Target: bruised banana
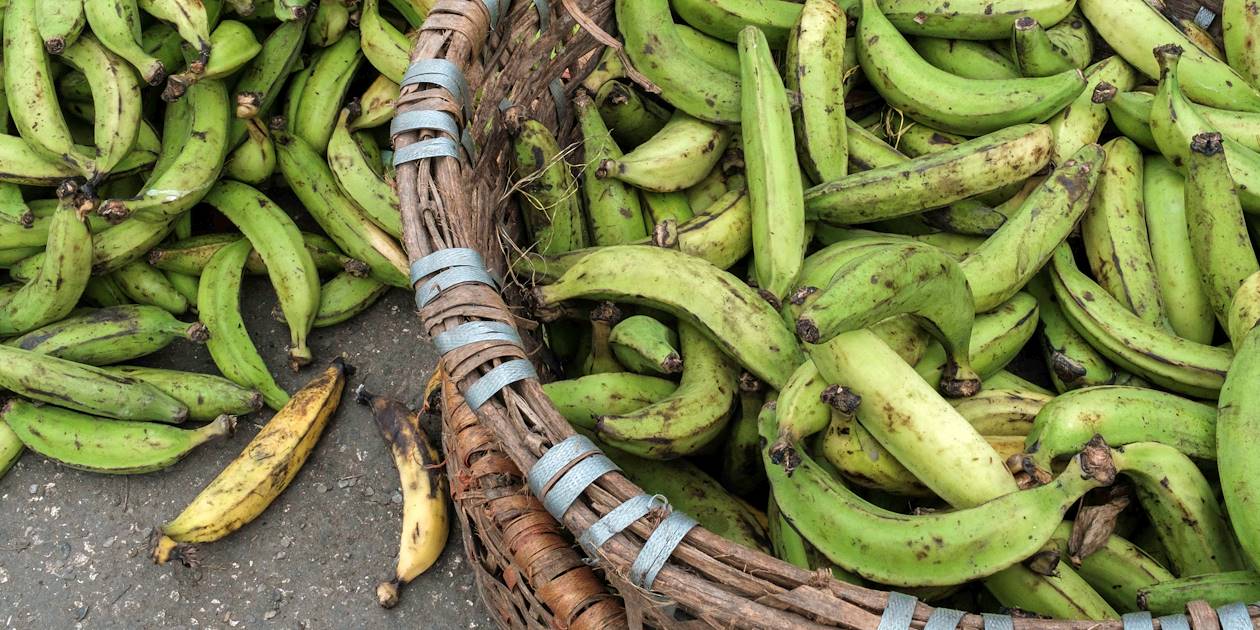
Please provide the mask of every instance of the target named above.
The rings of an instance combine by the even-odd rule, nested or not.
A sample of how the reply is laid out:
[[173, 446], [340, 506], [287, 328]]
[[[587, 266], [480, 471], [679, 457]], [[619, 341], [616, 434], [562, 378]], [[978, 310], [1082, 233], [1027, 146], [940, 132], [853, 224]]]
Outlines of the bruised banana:
[[677, 387], [674, 382], [660, 378], [627, 372], [615, 373], [606, 372], [543, 384], [543, 390], [561, 415], [574, 426], [592, 430], [596, 427], [597, 417], [632, 413], [657, 402], [671, 395]]
[[190, 303], [170, 282], [164, 273], [142, 260], [128, 263], [111, 274], [118, 288], [134, 303], [158, 307], [174, 315], [182, 315], [190, 309]]
[[840, 225], [868, 222], [899, 217], [950, 204], [1005, 185], [1021, 181], [1037, 172], [1049, 162], [1053, 136], [1049, 126], [1028, 124], [1011, 126], [938, 152], [880, 168], [860, 172], [810, 188], [805, 195], [806, 217]]
[[690, 324], [679, 324], [680, 345], [685, 366], [678, 388], [666, 398], [628, 414], [600, 416], [596, 418], [595, 431], [603, 441], [622, 450], [651, 459], [671, 459], [695, 453], [718, 437], [728, 423], [736, 397], [738, 368], [701, 330]]
[[264, 403], [261, 395], [256, 391], [244, 388], [224, 378], [214, 375], [146, 367], [124, 366], [102, 367], [103, 372], [148, 384], [186, 406], [188, 410], [188, 421], [210, 421], [221, 415], [243, 415], [260, 410]]
[[1012, 389], [994, 389], [986, 388], [973, 397], [951, 401], [954, 407], [977, 431], [986, 436], [1027, 436], [1034, 425], [1035, 419], [1046, 404], [1052, 400], [1053, 396], [1028, 390]]
[[[604, 160], [622, 158], [622, 153], [589, 94], [580, 91], [573, 99], [583, 139], [583, 153], [586, 165], [583, 169], [583, 192], [585, 196], [592, 243], [596, 246], [627, 244], [647, 237], [643, 210], [637, 190], [615, 178], [601, 178], [595, 175], [598, 167]], [[330, 143], [330, 151], [334, 143]]]
[[57, 321], [69, 314], [81, 297], [92, 272], [93, 238], [83, 218], [77, 210], [63, 203], [57, 209], [49, 224], [47, 247], [34, 274], [12, 298], [0, 306], [0, 335], [22, 334], [49, 323]]
[[[1144, 160], [1143, 173], [1143, 203], [1152, 258], [1166, 317], [1173, 331], [1180, 337], [1199, 343], [1210, 344], [1215, 330], [1215, 315], [1201, 277], [1187, 223], [1187, 210], [1184, 179], [1166, 159], [1157, 155], [1147, 155]], [[1212, 192], [1212, 196], [1225, 195], [1221, 192]]]
[[[737, 42], [740, 30], [748, 26], [753, 26], [764, 32], [771, 48], [782, 49], [787, 45], [791, 30], [802, 12], [801, 4], [780, 0], [764, 0], [752, 1], [746, 0], [726, 1], [704, 0], [672, 0], [671, 5], [683, 21], [700, 31], [714, 37], [730, 42]], [[850, 0], [839, 4], [850, 7], [855, 3]]]
[[159, 84], [165, 79], [167, 71], [162, 61], [146, 52], [140, 44], [140, 22], [139, 11], [135, 0], [83, 0], [84, 10], [86, 20], [93, 34], [98, 37], [103, 45], [132, 65], [148, 85], [155, 86]]
[[815, 183], [833, 181], [848, 174], [847, 132], [843, 91], [836, 91], [834, 86], [843, 84], [845, 71], [843, 61], [846, 52], [845, 39], [847, 18], [842, 8], [827, 0], [807, 0], [800, 10], [800, 16], [789, 34], [785, 77], [787, 88], [800, 94], [801, 108], [794, 114], [793, 125], [801, 166]]
[[347, 125], [352, 132], [380, 126], [390, 122], [395, 113], [395, 103], [399, 96], [400, 86], [395, 82], [382, 75], [377, 77], [364, 91], [358, 98], [357, 103], [358, 107]]
[[656, 192], [671, 192], [685, 189], [697, 183], [707, 175], [724, 153], [731, 137], [730, 128], [703, 121], [680, 110], [675, 112], [665, 126], [645, 142], [621, 157], [606, 160], [597, 166], [598, 177], [612, 177], [645, 190]]
[[1260, 86], [1260, 53], [1257, 49], [1255, 36], [1260, 28], [1260, 12], [1251, 0], [1224, 0], [1221, 5], [1222, 35], [1225, 57], [1233, 69], [1253, 86]]
[[857, 36], [858, 57], [868, 79], [888, 104], [914, 119], [942, 130], [967, 135], [980, 135], [1022, 123], [1042, 122], [1056, 113], [1080, 94], [1086, 82], [1081, 72], [1074, 69], [1050, 77], [989, 80], [966, 79], [940, 70], [924, 61], [883, 13], [875, 0], [862, 0]]
[[1116, 375], [1114, 369], [1072, 325], [1064, 314], [1062, 309], [1046, 275], [1038, 273], [1025, 288], [1038, 300], [1041, 338], [1048, 372], [1055, 389], [1061, 393], [1079, 388], [1111, 384]]
[[188, 409], [176, 400], [151, 386], [136, 380], [111, 374], [98, 368], [7, 346], [0, 345], [0, 387], [28, 398], [58, 405], [85, 413], [125, 420], [153, 421], [173, 423], [181, 423], [188, 418]]
[[96, 148], [95, 167], [98, 173], [106, 174], [112, 171], [132, 148], [142, 127], [140, 85], [134, 73], [124, 60], [110, 52], [92, 35], [86, 34], [64, 50], [61, 58], [69, 65], [83, 73], [91, 89], [94, 108], [94, 141]]
[[205, 327], [198, 323], [189, 324], [176, 319], [166, 310], [152, 306], [138, 305], [124, 305], [86, 311], [38, 329], [4, 343], [18, 348], [88, 365], [107, 365], [131, 360], [160, 350], [176, 339], [186, 339], [204, 343], [206, 333]]
[[618, 361], [631, 371], [646, 374], [673, 374], [682, 372], [684, 366], [683, 359], [678, 350], [678, 336], [673, 330], [656, 319], [646, 315], [635, 315], [624, 319], [614, 325], [609, 336], [609, 342]]
[[878, 6], [899, 31], [909, 34], [956, 38], [966, 40], [996, 40], [1009, 37], [1015, 22], [1022, 17], [1030, 17], [1044, 24], [1056, 24], [1070, 14], [1074, 3], [1069, 0], [973, 0], [953, 1], [947, 8], [930, 0], [881, 0]]
[[380, 606], [391, 608], [397, 603], [400, 587], [410, 582], [430, 568], [437, 560], [445, 546], [450, 528], [447, 507], [447, 485], [442, 474], [441, 459], [419, 424], [419, 412], [412, 412], [401, 402], [370, 394], [361, 386], [355, 391], [357, 403], [370, 406], [376, 426], [389, 447], [400, 476], [403, 497], [402, 532], [398, 561], [393, 576], [378, 585], [376, 593]]
[[71, 468], [106, 474], [135, 474], [151, 472], [170, 467], [189, 454], [194, 448], [214, 439], [232, 435], [237, 418], [230, 416], [223, 416], [197, 429], [184, 429], [157, 423], [105, 419], [47, 405], [38, 406], [17, 397], [8, 401], [0, 411], [0, 418], [31, 450]]
[[347, 5], [337, 2], [318, 2], [308, 24], [308, 39], [312, 45], [322, 48], [331, 45], [341, 37], [349, 26], [351, 18], [350, 9]]
[[290, 345], [288, 351], [291, 367], [295, 370], [310, 362], [312, 357], [306, 339], [319, 307], [320, 283], [314, 260], [304, 244], [302, 234], [287, 213], [259, 191], [247, 185], [226, 180], [215, 185], [205, 197], [205, 202], [218, 210], [238, 227], [264, 262], [270, 280], [276, 292], [285, 321], [290, 330]]
[[[194, 276], [199, 276], [214, 254], [224, 247], [243, 238], [242, 233], [224, 233], [203, 234], [161, 245], [150, 250], [147, 257], [149, 263], [161, 270]], [[348, 272], [359, 277], [367, 275], [366, 265], [340, 253], [335, 243], [323, 235], [307, 232], [300, 232], [305, 247], [314, 261], [318, 272], [325, 273], [337, 273]], [[246, 261], [246, 273], [254, 275], [266, 274], [266, 263], [255, 250]]]
[[1124, 92], [1133, 88], [1137, 79], [1136, 71], [1121, 58], [1113, 55], [1094, 64], [1085, 69], [1087, 84], [1079, 96], [1047, 122], [1051, 129], [1054, 139], [1051, 161], [1058, 165], [1069, 159], [1083, 147], [1098, 141], [1109, 118], [1105, 98], [1116, 92]]
[[701, 329], [750, 372], [777, 390], [802, 358], [794, 337], [782, 323], [772, 307], [740, 280], [702, 260], [682, 253], [654, 247], [627, 245], [600, 248], [580, 259], [553, 284], [535, 288], [534, 295], [538, 304], [546, 308], [568, 299], [587, 298], [629, 302], [660, 308]]
[[522, 214], [530, 237], [542, 255], [556, 254], [585, 247], [587, 242], [581, 207], [581, 199], [574, 176], [553, 133], [539, 121], [525, 115], [519, 107], [511, 107], [505, 113], [505, 124], [512, 139], [512, 154], [517, 176], [521, 181], [515, 185], [523, 202]]
[[259, 391], [268, 405], [274, 409], [279, 409], [289, 402], [289, 395], [277, 385], [244, 326], [240, 310], [240, 295], [242, 270], [251, 245], [246, 239], [221, 249], [211, 260], [202, 275], [199, 286], [198, 301], [200, 316], [211, 334], [206, 344], [215, 363], [223, 374], [238, 384]]
[[[950, 585], [988, 576], [1015, 564], [1036, 551], [1050, 539], [1060, 517], [1080, 496], [1094, 488], [1107, 485], [1114, 479], [1114, 469], [1107, 460], [1077, 458], [1053, 484], [1027, 491], [1013, 492], [983, 504], [956, 511], [910, 516], [884, 510], [864, 501], [805, 455], [799, 468], [790, 477], [764, 453], [767, 471], [780, 512], [826, 557], [843, 568], [882, 584], [905, 586]], [[773, 416], [759, 423], [763, 440], [769, 441], [776, 433]], [[866, 531], [860, 542], [845, 532]], [[1020, 530], [1018, 535], [1000, 531], [1012, 528]]]
[[346, 379], [354, 370], [339, 358], [331, 366], [296, 393], [289, 403], [280, 409], [248, 444], [239, 456], [227, 465], [190, 503], [177, 517], [158, 528], [152, 551], [153, 560], [161, 565], [173, 558], [187, 564], [196, 564], [196, 555], [191, 544], [216, 541], [230, 534], [259, 516], [291, 482], [313, 449], [328, 421], [338, 407]]

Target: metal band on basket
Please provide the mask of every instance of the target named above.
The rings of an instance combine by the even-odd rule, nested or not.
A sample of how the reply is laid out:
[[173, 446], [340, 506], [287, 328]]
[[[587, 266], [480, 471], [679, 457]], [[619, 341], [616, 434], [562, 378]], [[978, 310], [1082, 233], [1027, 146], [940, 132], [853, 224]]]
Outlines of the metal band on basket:
[[522, 345], [522, 339], [514, 328], [506, 323], [494, 321], [473, 321], [464, 323], [453, 329], [440, 333], [434, 337], [433, 341], [438, 353], [444, 355], [462, 346], [485, 341], [502, 341], [511, 343], [518, 346]]
[[492, 32], [497, 26], [499, 21], [508, 14], [510, 8], [511, 0], [481, 0], [489, 15], [489, 25]]
[[443, 87], [456, 99], [466, 115], [468, 114], [468, 96], [469, 88], [461, 69], [455, 64], [445, 59], [430, 58], [416, 60], [408, 67], [399, 88], [422, 83], [429, 83]]
[[918, 601], [916, 597], [891, 590], [888, 594], [888, 599], [877, 630], [908, 630], [913, 619], [913, 614]]
[[661, 495], [650, 495], [642, 494], [629, 499], [602, 517], [578, 537], [577, 541], [589, 555], [593, 557], [598, 549], [614, 536], [647, 514], [654, 508], [668, 508], [668, 502]]
[[405, 163], [424, 159], [429, 159], [437, 157], [444, 157], [459, 158], [459, 146], [453, 140], [443, 137], [438, 137], [420, 141], [398, 149], [394, 152], [392, 164], [396, 167]]
[[982, 617], [985, 630], [1014, 630], [1013, 618], [1008, 615], [985, 613]]
[[465, 400], [474, 411], [505, 387], [511, 384], [530, 378], [536, 378], [536, 373], [531, 362], [525, 359], [516, 359], [499, 365], [480, 377], [477, 382], [470, 386], [465, 394]]
[[964, 611], [954, 609], [938, 607], [934, 609], [924, 626], [924, 630], [954, 630], [965, 615]]
[[1122, 615], [1121, 619], [1123, 626], [1123, 630], [1153, 630], [1154, 628], [1151, 613], [1144, 611], [1139, 612], [1135, 612]]
[[1157, 618], [1160, 624], [1161, 630], [1190, 630], [1190, 626], [1186, 615], [1169, 615]]
[[550, 22], [550, 8], [548, 0], [533, 0], [534, 5], [538, 12], [539, 16], [539, 29], [540, 31], [548, 29]]
[[1252, 630], [1253, 627], [1247, 607], [1244, 603], [1232, 603], [1216, 609], [1217, 616], [1222, 630]]

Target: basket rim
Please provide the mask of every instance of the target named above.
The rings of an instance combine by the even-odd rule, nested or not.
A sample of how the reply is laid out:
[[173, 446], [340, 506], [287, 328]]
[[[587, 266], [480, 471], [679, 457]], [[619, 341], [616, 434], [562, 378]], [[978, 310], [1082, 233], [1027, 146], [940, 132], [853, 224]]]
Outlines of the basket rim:
[[[743, 548], [699, 527], [687, 533], [656, 581], [656, 590], [712, 625], [876, 629], [889, 608], [890, 592], [842, 583], [828, 576], [795, 567], [754, 549]], [[484, 152], [474, 165], [464, 158], [434, 157], [399, 165], [396, 178], [404, 222], [404, 243], [411, 265], [435, 252], [457, 246], [478, 249], [489, 261], [500, 255], [469, 235], [476, 230], [498, 234], [492, 214], [475, 207], [475, 198], [456, 187], [466, 187], [488, 163]], [[488, 73], [477, 66], [491, 38], [508, 39], [511, 30], [536, 30], [545, 1], [438, 0], [421, 28], [411, 53], [411, 62], [441, 58], [456, 65], [477, 93]], [[479, 421], [493, 432], [502, 449], [522, 471], [529, 471], [548, 449], [575, 434], [547, 398], [536, 378], [527, 378], [508, 385], [475, 411]], [[461, 284], [441, 290], [438, 298], [419, 310], [429, 336], [466, 321], [491, 320], [517, 326], [518, 318], [499, 291], [481, 284]], [[560, 521], [570, 533], [580, 531], [641, 490], [615, 470], [588, 486]], [[519, 348], [508, 348], [501, 344], [477, 347], [478, 352], [455, 352], [442, 357], [443, 375], [464, 395], [484, 376], [487, 368], [513, 358], [530, 358]], [[608, 578], [618, 584], [621, 597], [648, 600], [647, 593], [627, 589], [623, 579], [653, 529], [641, 519], [624, 535], [616, 536], [595, 555]], [[427, 109], [458, 112], [464, 106], [452, 92], [436, 83], [402, 86], [397, 113]], [[1015, 617], [1014, 627], [1042, 630], [1121, 630], [1133, 620], [1080, 621]], [[564, 26], [588, 29], [596, 23], [579, 5], [608, 5], [612, 0], [561, 0], [562, 11], [546, 7], [551, 32]], [[1196, 628], [1220, 627], [1216, 611], [1205, 604], [1189, 608], [1189, 622]], [[392, 135], [394, 151], [442, 133], [410, 131]], [[912, 608], [908, 627], [922, 628], [935, 609], [918, 601]], [[986, 628], [988, 619], [968, 612], [956, 627]], [[495, 29], [490, 29], [492, 7], [508, 6]], [[568, 91], [577, 86], [580, 73], [571, 73]], [[1260, 616], [1260, 606], [1247, 607], [1253, 621]], [[469, 120], [456, 115], [461, 129], [481, 119]], [[731, 610], [704, 609], [715, 604], [731, 604]], [[460, 309], [460, 305], [475, 304], [475, 315]], [[737, 586], [721, 582], [716, 576], [735, 578]], [[418, 287], [432, 275], [411, 278]], [[485, 131], [474, 124], [471, 130], [475, 138]], [[443, 408], [444, 423], [451, 411]]]

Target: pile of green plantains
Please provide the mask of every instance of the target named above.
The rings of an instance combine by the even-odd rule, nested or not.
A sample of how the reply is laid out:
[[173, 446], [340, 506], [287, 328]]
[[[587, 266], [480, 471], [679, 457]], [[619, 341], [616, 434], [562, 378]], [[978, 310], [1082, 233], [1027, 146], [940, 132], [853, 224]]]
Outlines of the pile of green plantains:
[[[1143, 609], [1171, 615], [1196, 598], [1219, 604], [1260, 599], [1260, 330], [1260, 270], [1248, 226], [1260, 213], [1260, 26], [1253, 1], [1225, 0], [1219, 26], [1172, 22], [1143, 0], [805, 0], [617, 0], [615, 23], [624, 47], [604, 49], [573, 98], [580, 136], [570, 144], [513, 107], [503, 121], [513, 138], [518, 197], [532, 242], [511, 265], [518, 282], [533, 285], [531, 308], [545, 324], [549, 357], [563, 377], [544, 388], [575, 430], [598, 439], [631, 479], [730, 540], [851, 582], [910, 592], [927, 601], [978, 612], [1015, 608], [1056, 618], [1101, 619]], [[1036, 355], [1024, 379], [1004, 369], [1019, 354]]]
[[[393, 187], [388, 128], [411, 45], [405, 32], [419, 26], [430, 0], [363, 1], [233, 0], [10, 0], [0, 3], [3, 32], [0, 162], [0, 262], [10, 281], [0, 286], [0, 387], [10, 399], [0, 413], [0, 476], [28, 448], [68, 466], [107, 473], [147, 472], [170, 466], [203, 442], [230, 433], [232, 416], [285, 405], [290, 397], [271, 376], [285, 362], [296, 371], [314, 359], [306, 343], [311, 328], [337, 325], [364, 311], [391, 287], [408, 288], [398, 199]], [[286, 356], [260, 356], [241, 317], [241, 286], [245, 274], [269, 277], [291, 337]], [[180, 339], [205, 344], [222, 376], [127, 365]]]

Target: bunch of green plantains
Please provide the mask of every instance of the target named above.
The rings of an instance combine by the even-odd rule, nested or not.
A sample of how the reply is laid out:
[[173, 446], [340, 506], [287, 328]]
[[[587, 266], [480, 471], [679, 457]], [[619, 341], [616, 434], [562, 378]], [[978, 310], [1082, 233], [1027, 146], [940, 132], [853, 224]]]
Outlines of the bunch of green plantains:
[[[0, 387], [10, 395], [0, 414], [0, 476], [28, 449], [70, 467], [102, 473], [146, 473], [170, 467], [201, 444], [231, 434], [237, 416], [270, 407], [277, 413], [221, 476], [155, 537], [154, 559], [196, 560], [189, 543], [217, 540], [257, 517], [293, 479], [334, 411], [351, 370], [332, 355], [333, 365], [291, 397], [273, 378], [276, 363], [298, 371], [315, 359], [306, 339], [313, 328], [338, 325], [363, 312], [392, 287], [409, 289], [388, 131], [414, 36], [433, 0], [321, 0], [9, 0], [0, 2], [3, 42], [0, 153], [0, 262], [10, 281], [0, 287]], [[432, 565], [446, 540], [445, 483], [433, 466], [438, 459], [412, 414], [395, 402], [361, 392], [361, 402], [371, 405], [403, 476], [406, 524], [397, 569], [379, 591], [382, 605], [397, 601], [398, 587]], [[275, 314], [290, 330], [287, 356], [262, 356], [241, 316], [243, 276], [266, 276], [279, 302]], [[130, 365], [179, 341], [205, 344], [222, 377]]]
[[630, 479], [729, 539], [845, 581], [910, 592], [925, 601], [981, 613], [1012, 609], [1063, 619], [1102, 619], [1133, 611], [1178, 612], [1196, 598], [1217, 605], [1260, 598], [1260, 462], [1251, 451], [1260, 432], [1260, 272], [1250, 230], [1260, 211], [1260, 25], [1253, 2], [1224, 1], [1223, 42], [1193, 23], [1174, 24], [1144, 0], [1024, 0], [938, 3], [921, 0], [616, 0], [616, 24], [623, 46], [606, 48], [574, 96], [575, 138], [560, 138], [517, 106], [504, 111], [527, 240], [510, 264], [544, 330], [546, 360], [563, 376], [543, 388], [576, 431], [598, 440]]

